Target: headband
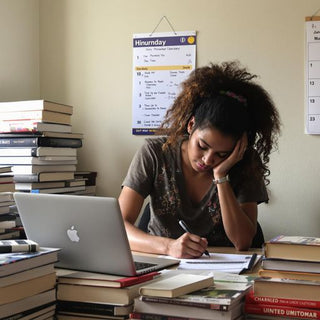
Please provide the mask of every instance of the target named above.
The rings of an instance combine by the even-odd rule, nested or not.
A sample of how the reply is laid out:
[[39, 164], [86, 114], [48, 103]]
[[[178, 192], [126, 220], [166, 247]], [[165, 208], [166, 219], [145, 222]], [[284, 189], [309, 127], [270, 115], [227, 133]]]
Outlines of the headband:
[[228, 90], [228, 91], [221, 90], [218, 92], [222, 95], [228, 96], [234, 99], [235, 99], [241, 103], [246, 107], [247, 105], [247, 99], [244, 97], [233, 92]]

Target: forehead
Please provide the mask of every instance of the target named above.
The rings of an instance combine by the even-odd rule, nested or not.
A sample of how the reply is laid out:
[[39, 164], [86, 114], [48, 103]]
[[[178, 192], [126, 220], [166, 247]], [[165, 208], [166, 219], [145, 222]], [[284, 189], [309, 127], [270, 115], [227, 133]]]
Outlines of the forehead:
[[194, 133], [197, 138], [205, 143], [210, 147], [218, 150], [229, 151], [233, 149], [236, 143], [236, 139], [229, 135], [224, 134], [220, 131], [212, 127], [206, 127], [206, 128], [194, 130], [196, 131]]

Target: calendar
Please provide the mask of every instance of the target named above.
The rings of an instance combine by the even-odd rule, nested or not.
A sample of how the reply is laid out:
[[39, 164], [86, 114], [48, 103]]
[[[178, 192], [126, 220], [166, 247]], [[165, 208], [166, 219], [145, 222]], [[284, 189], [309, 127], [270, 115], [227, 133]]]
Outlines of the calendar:
[[314, 18], [309, 21], [307, 17], [306, 26], [306, 53], [305, 57], [306, 85], [305, 113], [306, 113], [305, 122], [305, 133], [310, 134], [320, 134], [320, 21]]
[[152, 135], [161, 124], [168, 108], [171, 106], [179, 92], [181, 82], [185, 80], [195, 68], [196, 42], [196, 34], [194, 30], [187, 32], [164, 33], [144, 34], [135, 34], [133, 37], [133, 82], [132, 117], [132, 134], [139, 135]]

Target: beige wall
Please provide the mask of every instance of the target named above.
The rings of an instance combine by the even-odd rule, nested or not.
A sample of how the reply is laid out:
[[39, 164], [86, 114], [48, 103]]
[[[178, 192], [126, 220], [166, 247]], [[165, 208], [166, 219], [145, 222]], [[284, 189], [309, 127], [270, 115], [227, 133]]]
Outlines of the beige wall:
[[[301, 235], [320, 236], [320, 183], [318, 166], [320, 155], [319, 136], [304, 135], [304, 18], [313, 14], [319, 7], [319, 1], [315, 0], [144, 0], [40, 0], [40, 97], [74, 105], [75, 111], [73, 118], [74, 131], [85, 133], [84, 147], [79, 152], [79, 169], [98, 171], [98, 194], [108, 196], [119, 196], [121, 183], [134, 152], [143, 143], [143, 137], [131, 136], [132, 52], [132, 34], [151, 32], [162, 16], [166, 15], [177, 31], [194, 30], [198, 31], [197, 65], [202, 66], [211, 61], [216, 62], [225, 60], [238, 59], [254, 73], [260, 75], [259, 81], [272, 95], [279, 109], [283, 124], [282, 136], [279, 141], [279, 151], [272, 154], [270, 166], [271, 172], [270, 203], [259, 206], [259, 217], [267, 239], [280, 233]], [[31, 98], [37, 91], [37, 66], [33, 64], [38, 57], [37, 51], [31, 52], [37, 43], [37, 25], [33, 19], [37, 14], [36, 1], [0, 1], [14, 16], [6, 22], [0, 21], [1, 27], [10, 25], [8, 38], [1, 41], [1, 46], [10, 47], [9, 63], [13, 64], [18, 61], [17, 71], [18, 77], [13, 77], [11, 66], [5, 66], [5, 76], [1, 73], [0, 78], [18, 81], [18, 92], [15, 83], [8, 84], [8, 90], [0, 98]], [[22, 23], [27, 25], [21, 36], [16, 35], [16, 27]], [[169, 25], [163, 20], [157, 31], [170, 31]], [[35, 67], [31, 72], [31, 84], [24, 83], [30, 66]], [[17, 46], [21, 40], [27, 48], [17, 51], [11, 46]], [[26, 3], [30, 4], [26, 8], [27, 15], [16, 12], [23, 9]]]
[[39, 74], [39, 0], [0, 0], [0, 101], [5, 101], [38, 98], [40, 93]]

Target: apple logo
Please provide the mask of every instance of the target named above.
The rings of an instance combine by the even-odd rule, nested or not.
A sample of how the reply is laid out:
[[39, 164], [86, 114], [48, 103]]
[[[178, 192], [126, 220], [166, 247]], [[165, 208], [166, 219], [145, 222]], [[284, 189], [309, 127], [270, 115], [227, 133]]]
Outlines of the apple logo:
[[80, 239], [78, 235], [78, 231], [76, 230], [74, 226], [72, 226], [67, 230], [67, 234], [70, 240], [74, 242], [79, 242]]

